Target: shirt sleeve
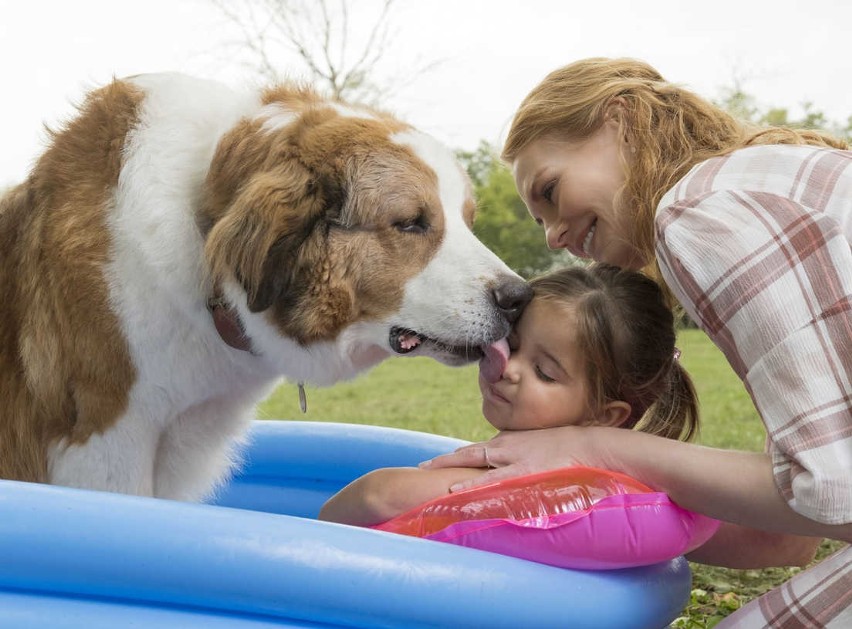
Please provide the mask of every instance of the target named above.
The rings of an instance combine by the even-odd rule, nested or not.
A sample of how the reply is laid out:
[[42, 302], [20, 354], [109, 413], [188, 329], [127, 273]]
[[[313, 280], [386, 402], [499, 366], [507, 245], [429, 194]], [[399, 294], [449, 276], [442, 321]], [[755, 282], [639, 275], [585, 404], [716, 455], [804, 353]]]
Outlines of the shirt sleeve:
[[764, 192], [718, 190], [679, 200], [668, 194], [656, 215], [656, 252], [663, 277], [686, 311], [723, 352], [749, 392], [766, 427], [776, 482], [781, 494], [796, 512], [817, 521], [835, 525], [852, 521], [852, 249], [837, 219], [820, 212], [814, 212], [787, 198]]

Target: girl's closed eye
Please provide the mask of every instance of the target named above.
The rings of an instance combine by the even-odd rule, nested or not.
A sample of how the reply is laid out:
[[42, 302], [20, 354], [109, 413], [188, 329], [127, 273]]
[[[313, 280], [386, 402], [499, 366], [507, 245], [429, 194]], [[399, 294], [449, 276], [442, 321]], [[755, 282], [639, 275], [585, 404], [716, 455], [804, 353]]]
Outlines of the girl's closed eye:
[[549, 383], [556, 382], [556, 379], [550, 376], [544, 371], [540, 365], [535, 365], [535, 372], [538, 378], [543, 381]]

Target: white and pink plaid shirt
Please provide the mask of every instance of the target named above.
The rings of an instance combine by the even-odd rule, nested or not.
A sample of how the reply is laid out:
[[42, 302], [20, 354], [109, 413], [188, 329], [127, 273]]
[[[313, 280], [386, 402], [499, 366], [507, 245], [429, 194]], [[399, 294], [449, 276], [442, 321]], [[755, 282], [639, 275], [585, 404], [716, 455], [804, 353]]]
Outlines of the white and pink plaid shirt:
[[[661, 201], [656, 218], [657, 257], [665, 280], [690, 316], [720, 348], [748, 390], [765, 425], [778, 489], [794, 510], [811, 519], [832, 524], [852, 522], [852, 200], [852, 152], [808, 146], [772, 145], [746, 148], [696, 165]], [[848, 548], [755, 602], [748, 620], [736, 613], [736, 627], [852, 627], [852, 551]]]

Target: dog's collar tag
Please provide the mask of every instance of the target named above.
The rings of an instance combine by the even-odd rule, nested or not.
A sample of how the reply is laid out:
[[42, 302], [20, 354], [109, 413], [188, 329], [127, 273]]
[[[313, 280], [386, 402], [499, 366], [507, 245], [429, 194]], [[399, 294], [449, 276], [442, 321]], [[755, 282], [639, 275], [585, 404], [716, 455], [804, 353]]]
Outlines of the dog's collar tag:
[[302, 413], [305, 414], [307, 410], [307, 406], [306, 395], [304, 388], [304, 383], [300, 381], [298, 384], [298, 388], [300, 408]]

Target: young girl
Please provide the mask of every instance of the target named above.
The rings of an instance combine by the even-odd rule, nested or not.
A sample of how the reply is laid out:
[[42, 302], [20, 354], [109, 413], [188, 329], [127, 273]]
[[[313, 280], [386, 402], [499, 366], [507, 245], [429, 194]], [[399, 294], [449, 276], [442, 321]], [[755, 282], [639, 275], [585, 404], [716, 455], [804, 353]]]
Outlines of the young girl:
[[[697, 400], [690, 378], [678, 362], [673, 317], [657, 284], [640, 274], [601, 263], [587, 268], [576, 267], [560, 270], [531, 280], [534, 296], [507, 340], [508, 347], [491, 349], [481, 365], [479, 381], [484, 417], [500, 432], [566, 426], [610, 426], [635, 429], [668, 438], [690, 440], [698, 426]], [[481, 468], [388, 468], [376, 470], [352, 482], [328, 501], [320, 512], [319, 519], [358, 525], [376, 525], [422, 503], [448, 493], [453, 484], [479, 476], [490, 467], [487, 449], [481, 448]]]

